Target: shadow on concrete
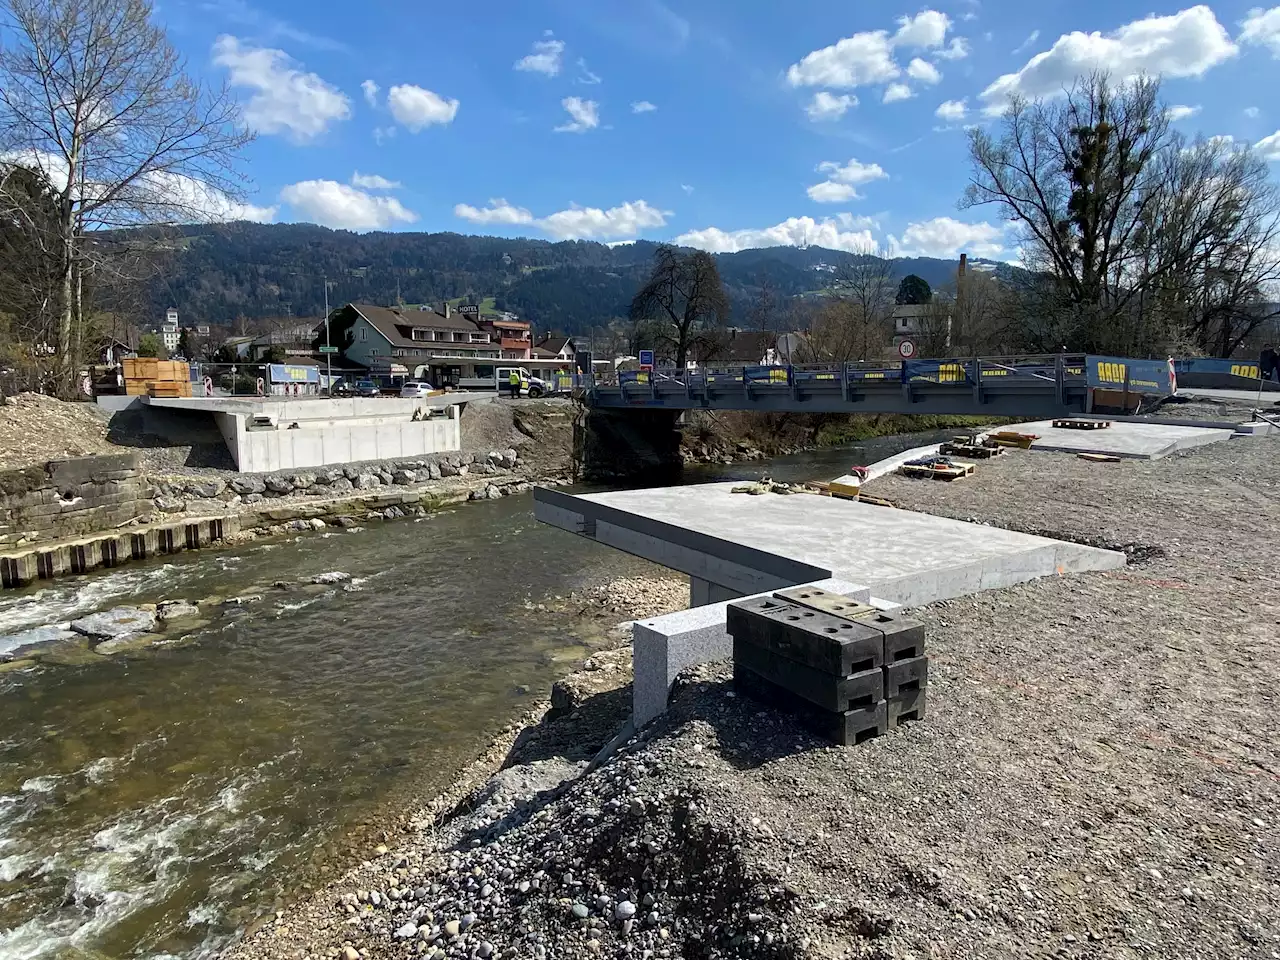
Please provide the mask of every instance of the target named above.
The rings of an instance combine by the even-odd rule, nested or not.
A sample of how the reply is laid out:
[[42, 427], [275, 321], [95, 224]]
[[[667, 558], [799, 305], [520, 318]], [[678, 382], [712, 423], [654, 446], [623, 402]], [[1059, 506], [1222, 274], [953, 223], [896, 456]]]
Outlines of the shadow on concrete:
[[170, 451], [166, 459], [174, 466], [194, 467], [235, 470], [236, 466], [221, 434], [210, 415], [202, 411], [184, 411], [145, 408], [118, 412], [108, 422], [107, 441], [122, 447]]

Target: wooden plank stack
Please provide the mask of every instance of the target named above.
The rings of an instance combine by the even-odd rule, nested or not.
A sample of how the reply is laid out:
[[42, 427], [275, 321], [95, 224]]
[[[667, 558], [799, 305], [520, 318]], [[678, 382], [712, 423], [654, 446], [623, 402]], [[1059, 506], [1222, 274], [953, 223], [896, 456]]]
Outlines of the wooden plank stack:
[[171, 361], [154, 358], [135, 357], [122, 360], [126, 395], [165, 398], [192, 397], [189, 365], [182, 361]]
[[726, 607], [727, 627], [734, 643], [734, 681], [736, 689], [760, 702], [789, 713], [812, 732], [841, 745], [856, 744], [925, 715], [928, 668], [923, 623], [883, 612], [850, 599], [807, 586], [777, 592], [771, 597], [735, 601]]

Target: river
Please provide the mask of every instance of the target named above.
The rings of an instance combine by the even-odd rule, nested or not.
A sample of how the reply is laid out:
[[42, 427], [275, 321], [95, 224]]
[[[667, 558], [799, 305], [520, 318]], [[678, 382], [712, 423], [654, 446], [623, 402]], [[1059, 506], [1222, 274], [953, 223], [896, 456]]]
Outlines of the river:
[[[451, 509], [423, 519], [190, 554], [0, 595], [0, 635], [126, 604], [261, 593], [263, 598], [190, 625], [164, 647], [107, 658], [96, 656], [0, 677], [0, 960], [210, 956], [288, 892], [322, 879], [325, 868], [375, 844], [388, 818], [417, 809], [499, 730], [604, 639], [598, 625], [542, 608], [593, 578], [661, 573], [660, 569], [534, 522], [528, 495]], [[692, 468], [688, 480], [828, 477], [932, 438], [915, 434], [759, 463]], [[274, 590], [275, 580], [297, 581], [337, 569], [355, 579], [335, 586]]]

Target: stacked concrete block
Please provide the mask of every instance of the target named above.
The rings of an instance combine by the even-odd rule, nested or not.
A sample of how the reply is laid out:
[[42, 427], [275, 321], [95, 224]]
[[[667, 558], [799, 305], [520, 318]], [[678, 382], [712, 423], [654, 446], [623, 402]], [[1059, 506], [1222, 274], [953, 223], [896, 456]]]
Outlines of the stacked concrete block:
[[813, 588], [796, 588], [728, 604], [725, 623], [733, 639], [734, 685], [748, 696], [789, 713], [814, 733], [844, 746], [858, 743], [925, 715], [928, 668], [922, 623]]

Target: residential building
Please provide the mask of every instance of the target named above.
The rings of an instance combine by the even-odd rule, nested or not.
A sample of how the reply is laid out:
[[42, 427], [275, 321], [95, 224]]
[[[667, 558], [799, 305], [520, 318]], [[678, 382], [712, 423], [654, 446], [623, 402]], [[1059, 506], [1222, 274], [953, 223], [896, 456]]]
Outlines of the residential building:
[[497, 344], [501, 352], [501, 360], [527, 360], [531, 358], [532, 340], [531, 328], [528, 322], [519, 320], [516, 315], [506, 312], [498, 314], [483, 314], [479, 305], [462, 305], [453, 309], [455, 313], [474, 322], [481, 331], [489, 334], [491, 342]]
[[286, 357], [310, 357], [313, 353], [313, 345], [317, 336], [317, 329], [323, 343], [323, 317], [303, 320], [294, 320], [251, 340], [247, 350], [248, 358], [253, 361], [260, 361], [274, 351], [282, 351]]
[[[477, 361], [501, 360], [501, 344], [474, 321], [456, 313], [447, 302], [438, 309], [387, 307], [351, 303], [334, 311], [329, 320], [334, 344], [342, 348], [348, 361], [366, 368], [377, 376], [423, 376], [440, 387], [454, 385]], [[323, 320], [316, 329], [323, 333]]]
[[237, 358], [248, 360], [250, 346], [256, 338], [252, 336], [233, 336], [225, 339], [222, 343], [222, 347], [234, 352]]
[[179, 315], [177, 309], [172, 307], [167, 310], [164, 321], [158, 325], [156, 332], [160, 338], [166, 351], [173, 354], [177, 349], [181, 334], [179, 323]]
[[576, 355], [574, 344], [571, 338], [563, 337], [551, 337], [543, 340], [536, 345], [531, 352], [533, 359], [556, 360], [561, 361], [568, 365], [572, 364]]

